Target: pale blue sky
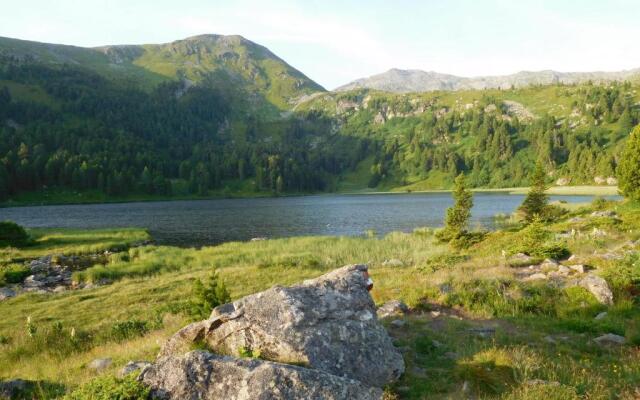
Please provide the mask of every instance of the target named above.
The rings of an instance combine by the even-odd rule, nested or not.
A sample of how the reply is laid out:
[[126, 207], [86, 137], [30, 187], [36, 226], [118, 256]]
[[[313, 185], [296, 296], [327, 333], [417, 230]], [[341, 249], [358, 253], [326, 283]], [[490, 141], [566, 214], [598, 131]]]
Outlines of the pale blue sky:
[[393, 67], [429, 70], [466, 76], [511, 73], [521, 70], [555, 69], [565, 71], [616, 70], [640, 67], [640, 53], [637, 42], [640, 37], [640, 1], [634, 0], [529, 0], [423, 0], [352, 1], [342, 0], [302, 1], [134, 0], [2, 0], [0, 19], [0, 36], [85, 46], [166, 42], [202, 33], [238, 34], [266, 46], [282, 58], [324, 86], [330, 89], [354, 79], [382, 72]]

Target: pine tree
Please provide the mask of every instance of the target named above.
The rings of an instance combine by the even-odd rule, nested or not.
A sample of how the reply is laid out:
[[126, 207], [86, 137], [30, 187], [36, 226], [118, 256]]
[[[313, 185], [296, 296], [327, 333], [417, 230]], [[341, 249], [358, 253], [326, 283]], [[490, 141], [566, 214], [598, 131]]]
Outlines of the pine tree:
[[448, 208], [446, 212], [444, 229], [438, 233], [438, 238], [443, 241], [450, 241], [459, 237], [465, 234], [469, 219], [471, 215], [471, 209], [473, 205], [473, 194], [467, 189], [465, 177], [462, 173], [455, 178], [453, 195], [454, 203], [453, 207]]
[[617, 170], [620, 191], [624, 196], [633, 200], [640, 201], [640, 125], [634, 128], [627, 140], [625, 149], [622, 154]]
[[213, 308], [226, 303], [230, 302], [230, 296], [223, 281], [220, 278], [215, 269], [209, 276], [204, 284], [200, 279], [196, 280], [193, 287], [193, 298], [191, 302], [191, 314], [198, 319], [208, 318]]
[[525, 220], [529, 223], [533, 221], [537, 216], [542, 218], [548, 202], [548, 197], [546, 193], [547, 186], [545, 180], [545, 170], [540, 162], [536, 164], [536, 165], [530, 184], [530, 189], [525, 199], [519, 209], [524, 214]]

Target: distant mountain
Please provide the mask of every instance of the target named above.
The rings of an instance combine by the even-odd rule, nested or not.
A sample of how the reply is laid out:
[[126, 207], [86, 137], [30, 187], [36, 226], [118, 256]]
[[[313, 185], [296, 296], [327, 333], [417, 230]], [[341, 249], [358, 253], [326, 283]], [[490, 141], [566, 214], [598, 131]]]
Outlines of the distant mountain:
[[64, 64], [88, 68], [104, 76], [117, 79], [129, 79], [151, 88], [160, 82], [180, 79], [188, 86], [202, 82], [230, 84], [260, 95], [280, 109], [288, 109], [298, 98], [315, 92], [324, 91], [322, 87], [291, 66], [264, 47], [237, 35], [229, 36], [208, 34], [196, 36], [164, 44], [130, 45], [120, 45], [89, 48], [34, 42], [0, 37], [0, 57], [5, 60], [24, 63], [34, 62], [59, 65]]
[[365, 88], [397, 93], [421, 92], [441, 90], [446, 91], [499, 88], [522, 87], [533, 85], [546, 85], [560, 83], [572, 84], [592, 81], [600, 83], [610, 81], [622, 81], [640, 77], [640, 68], [630, 70], [614, 72], [559, 72], [550, 70], [540, 71], [522, 71], [511, 75], [495, 76], [465, 77], [439, 73], [430, 71], [392, 69], [386, 72], [366, 78], [359, 79], [335, 89], [335, 91], [345, 91]]

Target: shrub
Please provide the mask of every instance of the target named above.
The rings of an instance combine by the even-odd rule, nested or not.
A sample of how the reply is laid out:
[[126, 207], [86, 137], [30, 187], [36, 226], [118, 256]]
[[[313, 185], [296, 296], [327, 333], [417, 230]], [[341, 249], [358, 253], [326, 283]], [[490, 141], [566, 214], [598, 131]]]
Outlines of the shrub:
[[24, 246], [30, 243], [31, 239], [25, 229], [21, 226], [11, 221], [4, 221], [0, 223], [0, 247], [19, 247]]
[[514, 241], [514, 245], [509, 250], [509, 254], [524, 253], [530, 256], [539, 258], [564, 259], [570, 255], [570, 251], [564, 243], [552, 241], [550, 232], [545, 229], [544, 225], [539, 218], [535, 218], [532, 222], [523, 229]]
[[143, 336], [149, 331], [148, 322], [134, 319], [130, 319], [132, 320], [120, 321], [113, 324], [110, 331], [111, 337], [117, 341], [122, 341], [130, 339], [136, 337]]
[[200, 280], [196, 280], [193, 287], [193, 297], [191, 307], [191, 315], [195, 318], [202, 319], [208, 317], [214, 307], [230, 302], [230, 296], [223, 281], [218, 276], [217, 271], [214, 270], [209, 276], [206, 282], [204, 283]]
[[0, 286], [3, 286], [5, 284], [12, 284], [21, 283], [25, 278], [31, 274], [30, 269], [24, 265], [16, 264], [12, 264], [4, 267], [0, 267]]
[[548, 196], [545, 194], [547, 187], [545, 180], [545, 172], [541, 163], [537, 163], [531, 179], [531, 188], [519, 209], [524, 215], [525, 220], [528, 222], [532, 222], [537, 217], [541, 217], [548, 203]]
[[148, 399], [150, 394], [150, 389], [144, 386], [142, 383], [138, 382], [136, 374], [130, 374], [121, 379], [108, 375], [99, 377], [78, 388], [63, 398], [66, 400], [139, 400]]
[[468, 257], [466, 256], [450, 254], [446, 253], [448, 254], [443, 254], [432, 257], [427, 260], [424, 266], [420, 267], [422, 271], [430, 273], [443, 269], [451, 267], [466, 260]]

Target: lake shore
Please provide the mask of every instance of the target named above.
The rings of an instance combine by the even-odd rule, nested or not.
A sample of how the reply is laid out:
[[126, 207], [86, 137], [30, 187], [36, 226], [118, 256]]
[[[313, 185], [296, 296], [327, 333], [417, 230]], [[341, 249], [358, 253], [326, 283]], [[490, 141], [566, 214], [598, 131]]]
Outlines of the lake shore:
[[[123, 197], [108, 197], [103, 194], [89, 193], [54, 193], [50, 196], [37, 198], [32, 195], [25, 195], [0, 203], [0, 208], [57, 205], [104, 204], [173, 201], [196, 200], [235, 199], [282, 197], [292, 197], [326, 195], [347, 195], [380, 194], [432, 193], [450, 193], [451, 189], [442, 189], [420, 190], [411, 191], [395, 189], [384, 191], [379, 191], [365, 189], [357, 191], [310, 193], [290, 193], [277, 195], [269, 193], [255, 192], [225, 193], [220, 192], [206, 196], [185, 195], [169, 196], [139, 195], [139, 194]], [[546, 191], [550, 195], [614, 196], [619, 194], [617, 186], [606, 186], [583, 185], [579, 186], [552, 186]], [[529, 187], [513, 187], [511, 188], [473, 188], [472, 192], [491, 192], [519, 195], [528, 193]]]

